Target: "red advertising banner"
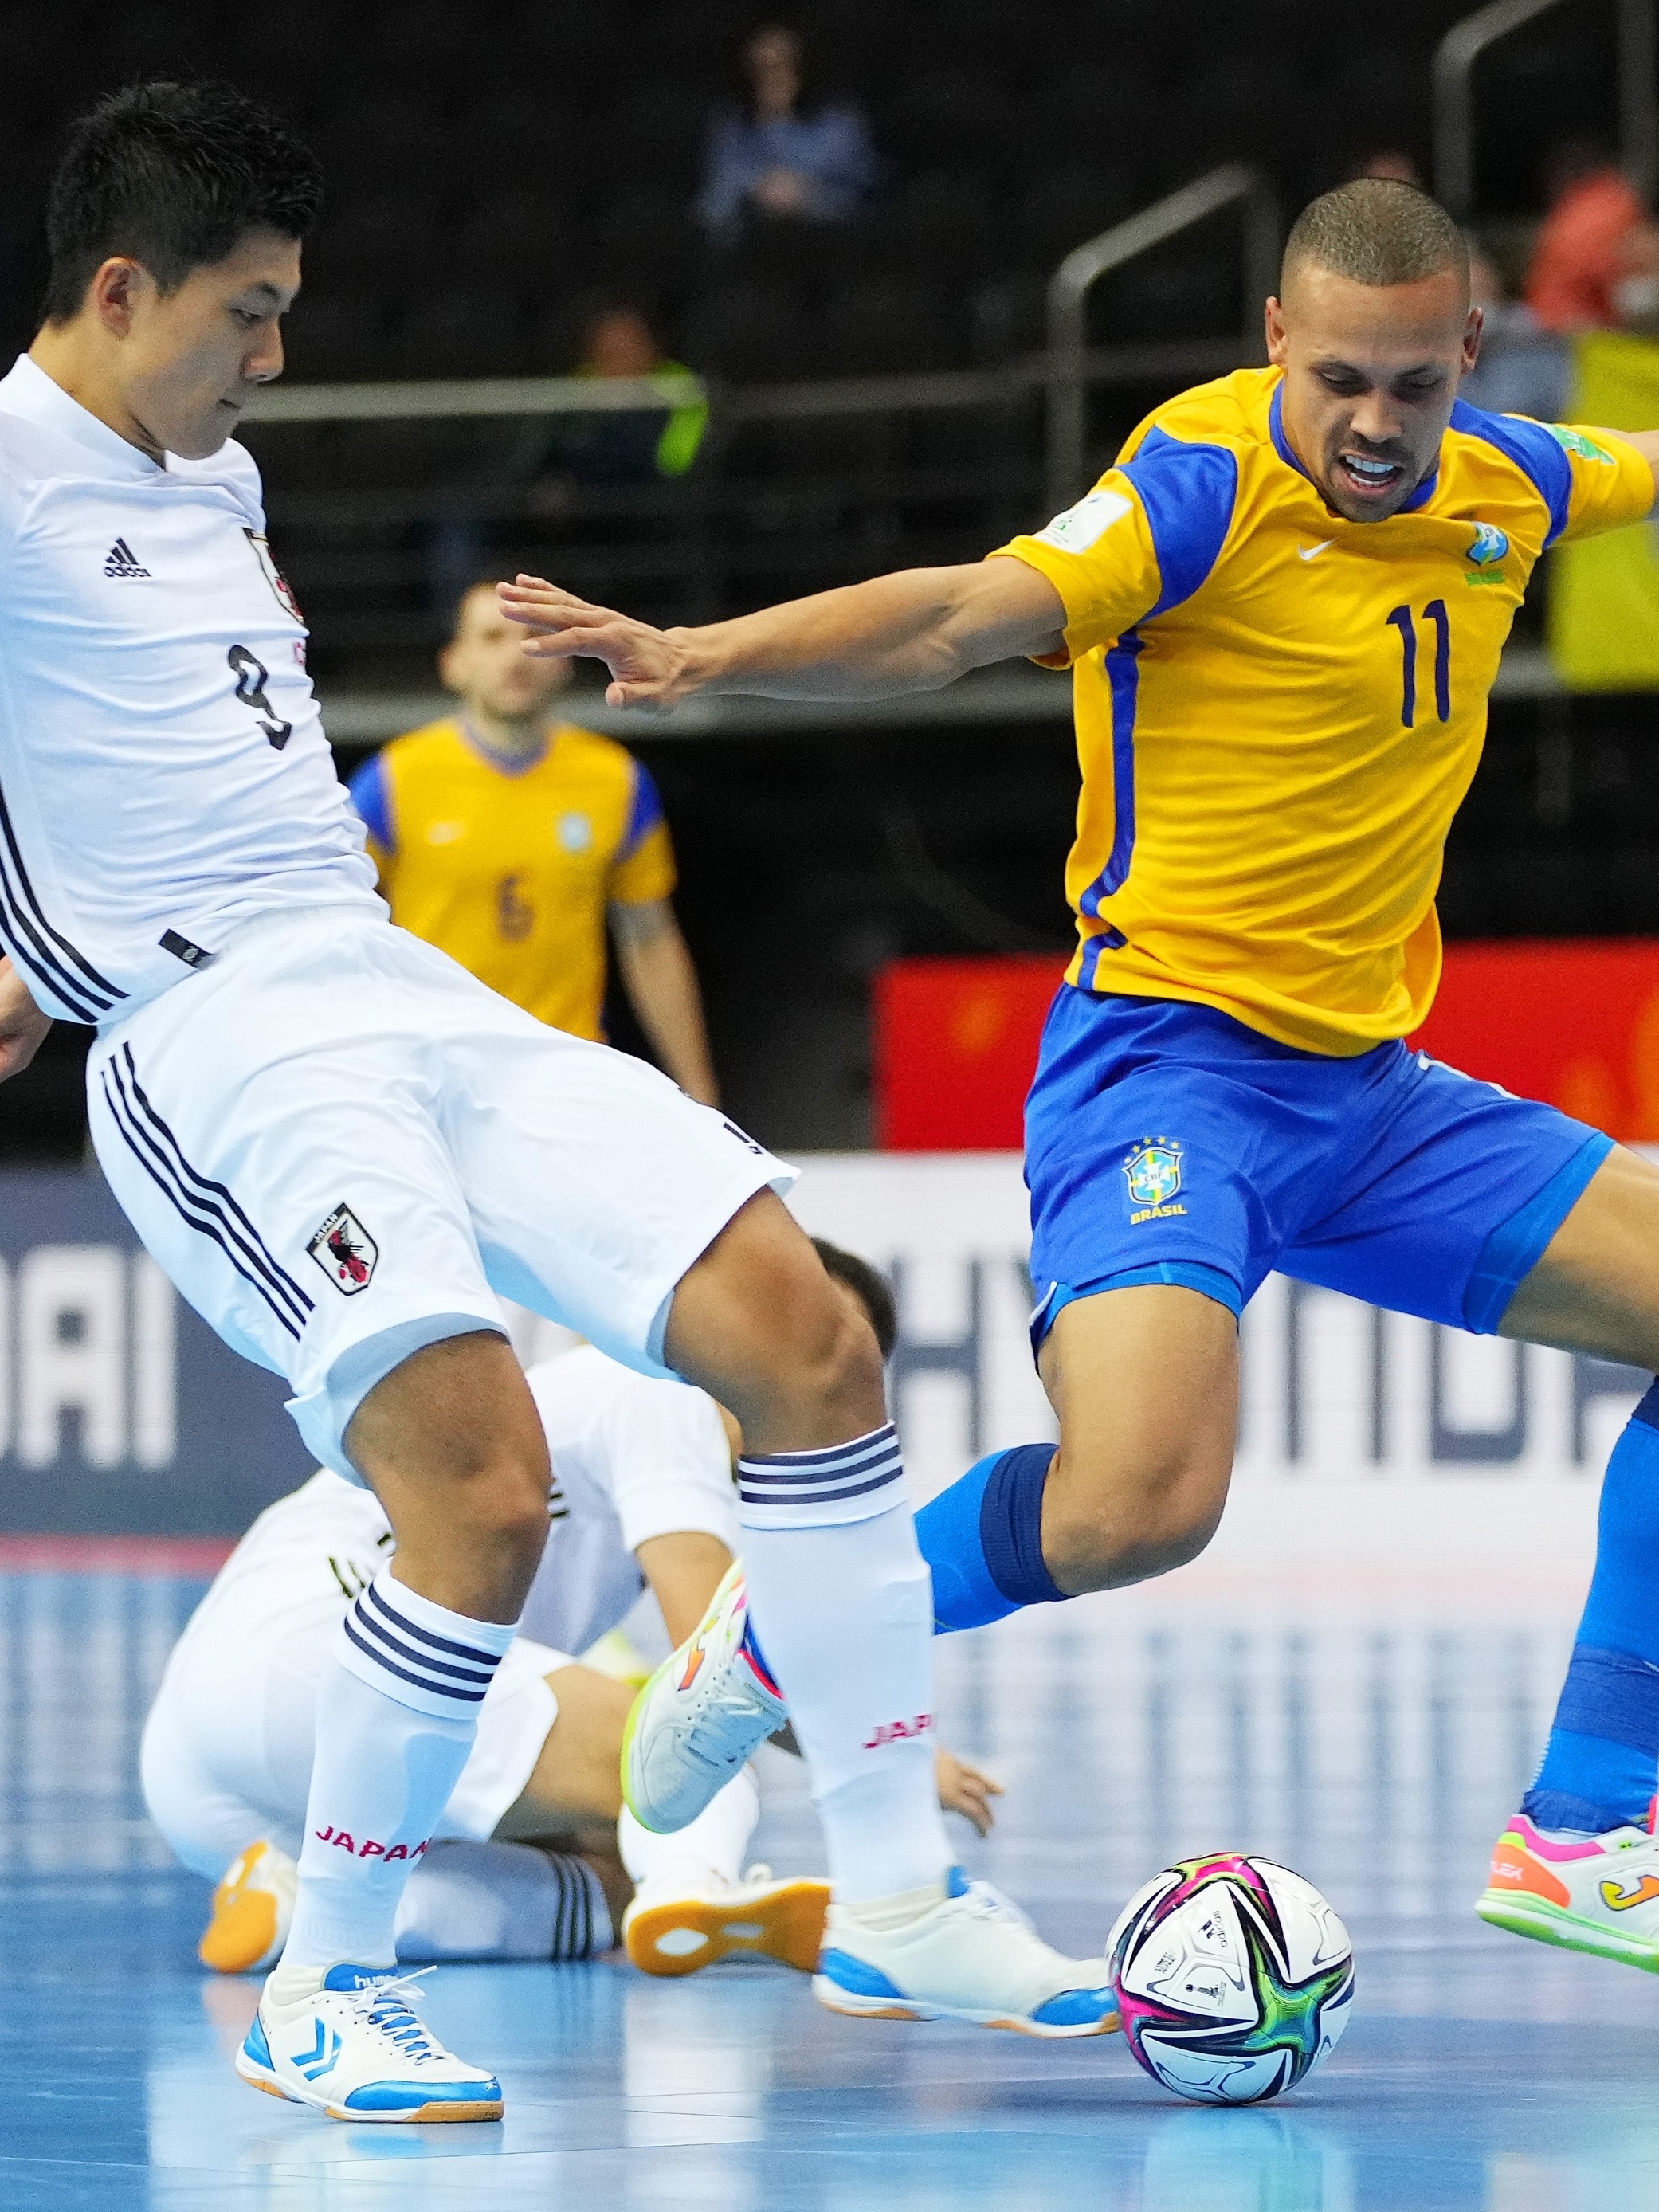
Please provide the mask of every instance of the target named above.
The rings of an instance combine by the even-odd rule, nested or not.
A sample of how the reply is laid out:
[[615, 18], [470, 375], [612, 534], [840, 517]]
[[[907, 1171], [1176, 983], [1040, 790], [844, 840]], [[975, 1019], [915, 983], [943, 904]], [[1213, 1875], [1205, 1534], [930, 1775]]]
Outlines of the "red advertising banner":
[[1625, 1141], [1659, 1141], [1659, 939], [1457, 944], [1448, 948], [1437, 1002], [1413, 1042], [1442, 1060], [1520, 1095], [1547, 1101]]
[[[1459, 944], [1448, 947], [1439, 999], [1414, 1042], [1443, 1061], [1521, 1095], [1546, 1100], [1626, 1141], [1659, 1142], [1659, 939]], [[1064, 969], [1058, 957], [899, 960], [880, 972], [874, 990], [875, 1143], [888, 1151], [1017, 1150], [1022, 1143], [1022, 1102], [1034, 1070], [1043, 1018]]]

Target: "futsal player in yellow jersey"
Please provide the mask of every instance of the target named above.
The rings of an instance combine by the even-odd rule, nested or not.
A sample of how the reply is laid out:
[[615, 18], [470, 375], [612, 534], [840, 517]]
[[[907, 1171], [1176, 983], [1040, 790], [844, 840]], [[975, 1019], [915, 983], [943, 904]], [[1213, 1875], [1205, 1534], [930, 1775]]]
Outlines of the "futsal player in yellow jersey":
[[457, 714], [392, 740], [357, 774], [350, 787], [396, 922], [443, 950], [488, 985], [551, 1026], [589, 1039], [602, 1039], [609, 924], [623, 985], [648, 1040], [669, 1074], [692, 1097], [714, 1104], [716, 1093], [695, 969], [672, 909], [675, 858], [655, 786], [647, 771], [618, 743], [549, 715], [567, 672], [526, 660], [520, 632], [501, 614], [493, 585], [483, 583], [465, 594], [439, 668], [460, 703]]
[[[1203, 1548], [1221, 1515], [1234, 1455], [1237, 1312], [1270, 1268], [1442, 1322], [1659, 1367], [1659, 1170], [1577, 1121], [1434, 1064], [1401, 1042], [1432, 1003], [1441, 958], [1433, 903], [1447, 829], [1475, 770], [1499, 653], [1534, 563], [1550, 544], [1643, 520], [1654, 507], [1659, 438], [1542, 425], [1459, 404], [1456, 386], [1480, 349], [1462, 239], [1434, 201], [1402, 183], [1364, 179], [1313, 203], [1294, 227], [1267, 322], [1270, 368], [1229, 376], [1159, 407], [1095, 488], [1065, 514], [975, 567], [902, 574], [705, 629], [659, 633], [526, 579], [502, 593], [539, 655], [596, 654], [610, 665], [613, 702], [668, 703], [702, 691], [845, 697], [921, 690], [1014, 653], [1072, 668], [1083, 788], [1067, 883], [1080, 944], [1050, 1015], [1026, 1115], [1040, 1368], [1060, 1419], [1060, 1442], [994, 1454], [917, 1516], [944, 1629], [1165, 1571]], [[1516, 1930], [1659, 1970], [1659, 1844], [1649, 1832], [1659, 1743], [1659, 1384], [1620, 1439], [1604, 1487], [1597, 1571], [1543, 1769], [1499, 1847], [1482, 1914]]]

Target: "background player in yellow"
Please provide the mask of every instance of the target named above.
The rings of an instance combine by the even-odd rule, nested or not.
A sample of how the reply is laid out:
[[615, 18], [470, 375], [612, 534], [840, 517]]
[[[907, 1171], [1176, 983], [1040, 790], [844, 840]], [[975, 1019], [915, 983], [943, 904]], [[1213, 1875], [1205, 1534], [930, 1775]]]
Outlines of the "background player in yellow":
[[568, 664], [529, 661], [520, 650], [521, 633], [501, 615], [493, 583], [482, 582], [464, 594], [439, 672], [460, 701], [459, 713], [394, 739], [359, 771], [350, 785], [396, 923], [441, 948], [494, 989], [555, 1028], [594, 1040], [602, 1039], [608, 921], [623, 983], [651, 1047], [666, 1072], [692, 1097], [712, 1105], [717, 1095], [696, 972], [672, 909], [674, 855], [654, 783], [645, 768], [611, 739], [551, 717], [552, 702], [568, 680]]
[[[1659, 1170], [1565, 1115], [1439, 1066], [1402, 1043], [1433, 1000], [1441, 957], [1433, 905], [1446, 830], [1475, 770], [1502, 646], [1534, 564], [1547, 545], [1642, 520], [1654, 507], [1659, 439], [1489, 415], [1457, 399], [1481, 339], [1463, 240], [1441, 208], [1410, 185], [1364, 179], [1315, 201], [1296, 222], [1266, 323], [1269, 362], [1168, 402], [1074, 507], [976, 566], [898, 574], [702, 629], [658, 632], [542, 585], [506, 588], [503, 603], [540, 633], [530, 653], [603, 658], [613, 703], [665, 704], [704, 691], [811, 697], [886, 695], [939, 687], [968, 669], [1023, 653], [1073, 670], [1083, 788], [1067, 881], [1080, 946], [1050, 1014], [1026, 1116], [1039, 1358], [1061, 1439], [992, 1455], [918, 1516], [940, 1626], [951, 1629], [1166, 1571], [1203, 1548], [1225, 1504], [1237, 1422], [1237, 1313], [1270, 1268], [1437, 1322], [1659, 1367]], [[1659, 1969], [1659, 1843], [1650, 1832], [1659, 1716], [1659, 1383], [1614, 1449], [1602, 1497], [1597, 1570], [1543, 1770], [1499, 1848], [1483, 1914], [1518, 1931]]]

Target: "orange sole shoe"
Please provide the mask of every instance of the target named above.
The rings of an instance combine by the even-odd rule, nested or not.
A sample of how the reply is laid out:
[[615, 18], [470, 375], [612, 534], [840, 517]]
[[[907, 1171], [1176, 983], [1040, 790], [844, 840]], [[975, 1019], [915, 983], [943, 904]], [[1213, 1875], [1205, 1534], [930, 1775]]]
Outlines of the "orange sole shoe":
[[245, 1973], [273, 1965], [285, 1941], [297, 1886], [297, 1869], [275, 1845], [262, 1840], [251, 1845], [234, 1860], [214, 1893], [210, 1922], [198, 1946], [198, 1957], [208, 1968], [223, 1974]]
[[830, 1893], [828, 1882], [806, 1878], [775, 1881], [763, 1880], [647, 1905], [625, 1917], [623, 1939], [629, 1959], [643, 1972], [662, 1977], [684, 1976], [732, 1956], [768, 1956], [802, 1972], [811, 1973], [817, 1966]]

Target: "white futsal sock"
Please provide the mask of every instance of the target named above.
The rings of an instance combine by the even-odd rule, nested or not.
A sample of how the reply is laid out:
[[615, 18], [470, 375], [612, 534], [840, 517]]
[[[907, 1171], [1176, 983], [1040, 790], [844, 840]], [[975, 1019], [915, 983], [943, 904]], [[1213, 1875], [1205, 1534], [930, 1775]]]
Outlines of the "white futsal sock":
[[314, 1754], [295, 1917], [276, 1976], [292, 1969], [314, 1972], [341, 1962], [383, 1968], [396, 1964], [395, 1926], [398, 1901], [411, 1866], [426, 1851], [433, 1828], [456, 1785], [475, 1738], [477, 1711], [515, 1626], [480, 1621], [450, 1611], [402, 1585], [386, 1566], [343, 1615], [319, 1691]]
[[398, 1961], [425, 1964], [449, 1960], [562, 1961], [586, 1960], [611, 1948], [615, 1937], [603, 1886], [595, 1870], [579, 1856], [508, 1841], [456, 1839], [437, 1842], [412, 1869], [398, 1906], [395, 1929]]
[[836, 1899], [855, 1902], [929, 1888], [935, 1899], [953, 1858], [937, 1797], [933, 1696], [933, 1628], [930, 1574], [917, 1546], [896, 1431], [891, 1425], [836, 1448], [740, 1459], [738, 1473], [749, 1613], [763, 1659], [787, 1697], [823, 1824]]
[[706, 1886], [711, 1875], [719, 1882], [735, 1883], [741, 1878], [744, 1854], [759, 1818], [759, 1794], [752, 1772], [747, 1766], [720, 1789], [702, 1814], [679, 1831], [659, 1834], [645, 1829], [626, 1806], [618, 1818], [617, 1846], [624, 1869], [641, 1893], [648, 1888], [667, 1890], [678, 1883], [694, 1888]]

